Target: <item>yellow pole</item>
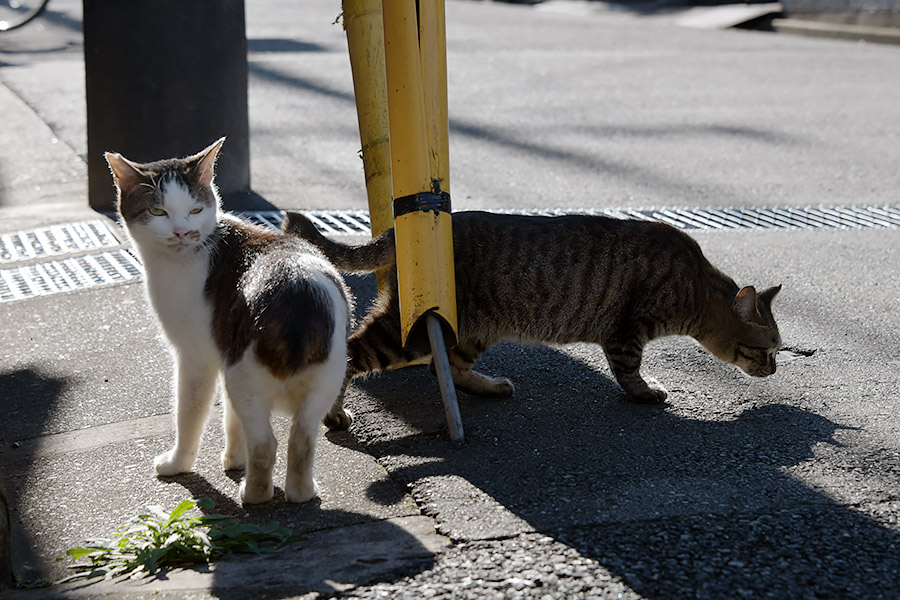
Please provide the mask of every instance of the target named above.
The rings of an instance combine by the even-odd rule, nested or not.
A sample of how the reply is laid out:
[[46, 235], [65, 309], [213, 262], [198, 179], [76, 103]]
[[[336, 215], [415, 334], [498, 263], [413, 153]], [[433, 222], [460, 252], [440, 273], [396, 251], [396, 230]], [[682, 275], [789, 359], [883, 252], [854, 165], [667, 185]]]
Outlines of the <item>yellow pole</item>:
[[419, 27], [414, 0], [383, 0], [385, 55], [391, 147], [394, 215], [402, 337], [405, 347], [428, 348], [429, 340], [423, 317], [430, 315], [438, 317], [447, 346], [455, 345], [457, 327], [451, 220], [448, 200], [440, 196], [441, 189], [433, 187], [426, 122], [426, 114], [419, 47]]
[[[392, 165], [394, 227], [396, 244], [402, 340], [405, 347], [425, 350], [430, 347], [441, 390], [450, 439], [462, 442], [464, 434], [446, 349], [456, 344], [456, 312], [455, 279], [449, 193], [446, 189], [448, 154], [446, 150], [446, 88], [443, 13], [438, 17], [436, 0], [419, 0], [418, 4], [424, 16], [420, 30], [415, 0], [383, 0], [385, 55]], [[423, 73], [429, 73], [428, 91], [423, 86]], [[443, 87], [435, 84], [442, 76], [444, 80]], [[436, 69], [439, 75], [430, 77]]]
[[[381, 0], [342, 0], [343, 24], [347, 36], [360, 133], [361, 147], [368, 201], [371, 229], [373, 237], [394, 226], [391, 207], [392, 189], [390, 155], [390, 147], [385, 69], [383, 25]], [[377, 272], [379, 290], [384, 286], [384, 270]]]
[[449, 145], [447, 91], [446, 32], [444, 0], [432, 0], [420, 3], [419, 12], [419, 34], [420, 56], [422, 67], [423, 87], [427, 118], [426, 127], [433, 187], [438, 187], [441, 192], [450, 194], [449, 169]]

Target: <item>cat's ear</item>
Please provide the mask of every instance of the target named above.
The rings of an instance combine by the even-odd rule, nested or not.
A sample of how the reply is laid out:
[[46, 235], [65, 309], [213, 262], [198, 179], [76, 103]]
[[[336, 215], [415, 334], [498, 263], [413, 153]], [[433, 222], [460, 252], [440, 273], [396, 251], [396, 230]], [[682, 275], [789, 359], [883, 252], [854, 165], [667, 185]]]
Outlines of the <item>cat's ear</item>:
[[104, 155], [110, 167], [115, 184], [124, 195], [146, 180], [146, 176], [143, 174], [138, 165], [130, 161], [118, 153], [108, 152]]
[[772, 301], [781, 289], [783, 287], [779, 284], [778, 286], [774, 286], [767, 289], [759, 293], [759, 299], [763, 302], [765, 306], [771, 307]]
[[733, 302], [733, 312], [745, 321], [756, 319], [760, 317], [757, 307], [758, 294], [753, 286], [746, 286], [737, 293]]
[[215, 174], [215, 166], [218, 154], [226, 138], [222, 137], [212, 144], [189, 159], [197, 161], [196, 173], [198, 178], [199, 185], [207, 186], [211, 185]]

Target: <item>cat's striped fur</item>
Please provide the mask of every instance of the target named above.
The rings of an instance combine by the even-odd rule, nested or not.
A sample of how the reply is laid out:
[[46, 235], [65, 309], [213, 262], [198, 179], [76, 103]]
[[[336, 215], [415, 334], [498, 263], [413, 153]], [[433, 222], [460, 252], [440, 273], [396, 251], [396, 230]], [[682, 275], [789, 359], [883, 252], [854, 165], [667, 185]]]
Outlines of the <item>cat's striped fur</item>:
[[[548, 217], [470, 212], [453, 214], [453, 230], [458, 318], [458, 344], [449, 354], [454, 382], [458, 389], [477, 395], [510, 396], [515, 389], [509, 380], [492, 378], [472, 370], [475, 361], [490, 346], [501, 340], [535, 343], [593, 342], [602, 345], [615, 377], [631, 401], [653, 403], [664, 401], [666, 393], [660, 386], [647, 383], [639, 373], [644, 345], [654, 338], [670, 335], [691, 335], [719, 359], [737, 365], [752, 376], [772, 375], [781, 340], [770, 306], [780, 286], [757, 293], [753, 286], [741, 288], [707, 261], [696, 241], [681, 231], [661, 223], [582, 215]], [[396, 272], [394, 266], [384, 279], [388, 285], [348, 343], [351, 378], [403, 364], [421, 356], [401, 347]], [[324, 238], [304, 215], [289, 212], [282, 227], [314, 243], [344, 272], [366, 272], [395, 263], [393, 229], [362, 246], [346, 246]], [[337, 404], [326, 422], [331, 426], [346, 426], [349, 422]]]

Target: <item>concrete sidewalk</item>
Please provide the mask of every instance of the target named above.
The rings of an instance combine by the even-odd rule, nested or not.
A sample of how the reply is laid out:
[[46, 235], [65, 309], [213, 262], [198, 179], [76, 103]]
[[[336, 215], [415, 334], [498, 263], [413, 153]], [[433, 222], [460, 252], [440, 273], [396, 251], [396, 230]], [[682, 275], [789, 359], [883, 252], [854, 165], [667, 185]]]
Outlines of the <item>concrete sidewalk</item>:
[[[826, 231], [694, 231], [710, 260], [742, 284], [785, 285], [774, 307], [787, 349], [775, 377], [752, 381], [680, 338], [651, 345], [643, 368], [671, 391], [666, 407], [626, 405], [597, 347], [581, 344], [557, 348], [500, 345], [484, 355], [483, 369], [516, 381], [516, 397], [504, 402], [460, 398], [468, 443], [461, 448], [447, 443], [437, 384], [423, 367], [395, 372], [352, 385], [347, 402], [357, 418], [350, 432], [320, 438], [317, 472], [322, 498], [301, 507], [275, 502], [245, 510], [238, 501], [238, 483], [220, 469], [221, 427], [214, 416], [192, 475], [162, 479], [152, 474], [151, 459], [171, 443], [171, 360], [145, 299], [140, 276], [76, 291], [0, 302], [0, 467], [13, 521], [12, 560], [20, 588], [3, 591], [3, 598], [382, 598], [896, 598], [900, 593], [900, 447], [897, 291], [900, 287], [900, 239], [895, 229], [851, 229]], [[703, 31], [662, 23], [569, 14], [516, 5], [455, 1], [448, 3], [454, 209], [897, 204], [900, 175], [898, 49], [734, 31]], [[346, 49], [335, 3], [266, 0], [248, 3], [253, 190], [279, 208], [364, 208], [365, 197]], [[0, 271], [127, 250], [110, 219], [87, 209], [83, 81], [77, 0], [54, 0], [47, 18], [0, 41], [0, 236], [49, 226], [97, 221], [113, 235], [100, 246], [27, 258], [0, 257]], [[234, 556], [206, 568], [178, 570], [150, 580], [37, 587], [67, 574], [54, 559], [88, 538], [105, 536], [152, 504], [171, 509], [183, 498], [210, 496], [217, 511], [255, 524], [275, 520], [308, 538], [270, 556]], [[374, 291], [370, 278], [350, 279], [363, 307]], [[275, 484], [284, 476], [283, 456], [279, 456]]]

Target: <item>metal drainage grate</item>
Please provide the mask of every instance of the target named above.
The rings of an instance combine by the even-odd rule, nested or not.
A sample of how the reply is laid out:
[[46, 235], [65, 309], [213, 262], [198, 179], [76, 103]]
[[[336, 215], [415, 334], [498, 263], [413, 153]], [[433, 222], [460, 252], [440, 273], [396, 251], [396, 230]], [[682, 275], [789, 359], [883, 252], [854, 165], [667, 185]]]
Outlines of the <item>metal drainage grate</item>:
[[[517, 211], [511, 210], [494, 211], [515, 214], [557, 216], [569, 214], [594, 214], [614, 217], [666, 222], [680, 229], [695, 230], [776, 230], [900, 228], [900, 207], [885, 205], [879, 206], [822, 207], [769, 207], [721, 208], [618, 209], [553, 209]], [[370, 235], [370, 224], [368, 212], [359, 210], [346, 210], [330, 211], [314, 210], [304, 212], [325, 235]], [[240, 213], [256, 222], [277, 229], [283, 218], [283, 213], [276, 211], [256, 211]]]
[[[334, 211], [316, 210], [302, 210], [303, 214], [310, 218], [319, 230], [328, 235], [354, 235], [371, 234], [369, 212], [361, 210], [338, 210]], [[284, 216], [283, 211], [248, 211], [238, 213], [255, 222], [275, 229], [279, 228]]]
[[133, 255], [126, 249], [112, 251], [32, 264], [24, 266], [0, 270], [0, 303], [17, 300], [83, 289], [136, 279], [142, 275], [141, 265]]
[[[8, 268], [0, 269], [0, 303], [140, 279], [143, 269], [134, 254], [121, 246], [121, 242], [110, 225], [99, 220], [45, 227], [0, 236], [0, 264], [11, 264]], [[588, 209], [584, 210], [554, 209], [515, 211], [496, 211], [514, 214], [553, 216], [572, 214], [598, 214], [614, 217], [666, 222], [680, 229], [697, 230], [787, 230], [810, 229], [900, 229], [900, 207], [891, 205], [878, 206], [818, 207], [685, 208], [649, 209]], [[370, 235], [370, 222], [368, 212], [361, 210], [303, 211], [325, 235]], [[282, 211], [246, 211], [238, 214], [266, 227], [278, 229], [283, 219]], [[62, 254], [81, 254], [60, 260], [46, 260]], [[19, 267], [9, 263], [26, 262]]]
[[636, 217], [661, 221], [682, 229], [851, 229], [874, 228], [900, 228], [900, 207], [884, 206], [853, 206], [851, 207], [774, 207], [740, 208], [678, 209], [668, 209], [641, 211], [633, 211]]
[[0, 235], [0, 264], [27, 260], [44, 257], [119, 246], [121, 243], [107, 224], [99, 220], [44, 227], [16, 233]]

